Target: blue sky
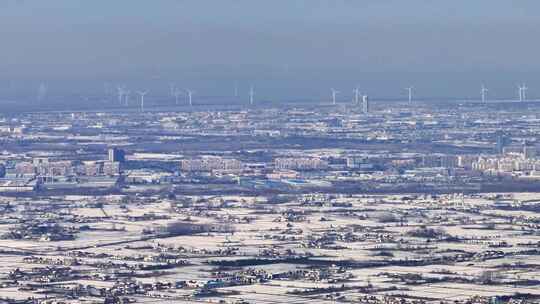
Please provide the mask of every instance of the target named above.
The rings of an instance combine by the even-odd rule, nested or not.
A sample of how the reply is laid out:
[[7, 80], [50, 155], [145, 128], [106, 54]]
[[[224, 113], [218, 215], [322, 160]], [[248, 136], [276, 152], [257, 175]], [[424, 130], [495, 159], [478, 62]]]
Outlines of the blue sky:
[[479, 83], [485, 83], [500, 96], [513, 94], [515, 82], [528, 82], [532, 95], [538, 85], [540, 37], [540, 2], [532, 0], [454, 0], [450, 1], [420, 0], [228, 0], [5, 0], [0, 1], [0, 36], [2, 42], [0, 61], [0, 80], [31, 83], [42, 81], [54, 82], [58, 91], [62, 85], [88, 90], [99, 87], [105, 81], [130, 83], [134, 86], [150, 85], [155, 86], [173, 81], [218, 94], [230, 90], [231, 84], [237, 81], [246, 86], [254, 82], [266, 96], [292, 96], [326, 94], [326, 87], [339, 87], [343, 90], [358, 83], [365, 91], [387, 97], [403, 95], [402, 87], [413, 84], [426, 96], [468, 96], [477, 94]]

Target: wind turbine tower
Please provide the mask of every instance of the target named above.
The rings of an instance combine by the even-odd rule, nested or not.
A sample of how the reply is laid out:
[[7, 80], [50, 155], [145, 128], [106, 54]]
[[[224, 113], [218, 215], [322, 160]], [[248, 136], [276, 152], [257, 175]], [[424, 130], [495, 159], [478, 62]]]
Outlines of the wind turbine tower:
[[519, 97], [519, 101], [522, 102], [523, 100], [523, 87], [520, 85], [516, 86], [518, 87]]
[[486, 94], [489, 90], [483, 85], [482, 84], [481, 90], [481, 94], [482, 102], [485, 103], [486, 101]]
[[125, 90], [124, 92], [125, 98], [125, 102], [124, 100], [125, 106], [127, 106], [129, 105], [130, 96], [131, 92], [130, 90]]
[[526, 96], [528, 88], [524, 83], [521, 89], [522, 89], [522, 96], [524, 102], [527, 98], [527, 94]]
[[249, 94], [250, 100], [250, 104], [253, 105], [254, 103], [254, 98], [255, 92], [253, 86], [251, 86], [250, 89]]
[[107, 100], [111, 95], [113, 95], [110, 84], [108, 83], [104, 83], [104, 93]]
[[140, 91], [136, 92], [140, 95], [141, 101], [141, 105], [140, 103], [141, 108], [141, 112], [144, 112], [144, 99], [145, 95], [149, 92], [147, 91]]
[[124, 99], [125, 90], [123, 86], [117, 86], [117, 91], [119, 105], [120, 103], [121, 105]]
[[413, 91], [414, 87], [411, 86], [411, 87], [404, 88], [408, 91], [408, 100], [409, 104], [412, 104]]
[[170, 83], [169, 86], [169, 93], [171, 97], [174, 97], [174, 95], [175, 97], [176, 87], [174, 83]]
[[38, 91], [38, 101], [42, 101], [46, 96], [48, 91], [48, 87], [45, 83], [41, 83], [39, 86]]
[[175, 104], [178, 105], [179, 103], [179, 98], [182, 92], [180, 89], [176, 88], [175, 89], [175, 90], [173, 94], [175, 98]]
[[340, 94], [340, 92], [332, 88], [331, 90], [332, 94], [332, 102], [335, 106], [336, 102], [336, 97], [339, 92]]
[[184, 90], [186, 91], [190, 107], [191, 106], [193, 105], [192, 102], [192, 97], [195, 92], [188, 89]]

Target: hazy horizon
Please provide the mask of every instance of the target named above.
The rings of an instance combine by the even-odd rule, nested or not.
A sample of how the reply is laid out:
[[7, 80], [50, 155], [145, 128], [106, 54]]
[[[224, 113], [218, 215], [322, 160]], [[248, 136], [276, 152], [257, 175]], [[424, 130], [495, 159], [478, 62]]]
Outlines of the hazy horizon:
[[456, 1], [438, 2], [423, 0], [397, 1], [361, 1], [279, 0], [275, 1], [241, 0], [226, 2], [198, 0], [126, 1], [38, 0], [7, 0], [0, 3], [0, 34], [3, 44], [0, 59], [0, 100], [20, 95], [33, 95], [41, 81], [48, 83], [51, 94], [102, 92], [103, 83], [125, 84], [134, 90], [144, 87], [164, 95], [170, 82], [210, 95], [232, 94], [236, 82], [243, 94], [253, 84], [261, 98], [325, 97], [331, 87], [339, 89], [345, 99], [356, 84], [365, 93], [387, 98], [405, 96], [404, 86], [415, 85], [419, 97], [479, 97], [480, 85], [485, 83], [494, 99], [517, 96], [516, 83], [528, 83], [530, 97], [540, 96], [538, 78], [540, 63], [536, 59], [540, 44], [534, 37], [540, 32], [540, 22], [536, 13], [540, 3], [533, 1]]

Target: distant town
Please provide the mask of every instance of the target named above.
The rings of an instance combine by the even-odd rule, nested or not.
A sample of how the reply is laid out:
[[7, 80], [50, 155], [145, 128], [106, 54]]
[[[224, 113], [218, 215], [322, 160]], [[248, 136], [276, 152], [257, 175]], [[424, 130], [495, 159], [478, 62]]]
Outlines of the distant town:
[[540, 299], [540, 159], [537, 154], [540, 127], [539, 102], [378, 102], [363, 95], [348, 103], [277, 105], [249, 104], [228, 109], [192, 106], [166, 110], [148, 108], [137, 111], [14, 112], [0, 115], [0, 268], [0, 302], [5, 303], [264, 303], [538, 303]]

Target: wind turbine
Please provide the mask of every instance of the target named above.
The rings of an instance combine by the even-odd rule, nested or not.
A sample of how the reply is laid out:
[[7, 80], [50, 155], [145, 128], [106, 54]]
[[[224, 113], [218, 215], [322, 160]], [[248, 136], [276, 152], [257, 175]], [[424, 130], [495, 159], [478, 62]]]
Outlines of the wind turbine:
[[335, 106], [336, 102], [336, 96], [339, 92], [340, 94], [340, 92], [332, 88], [331, 87], [332, 97], [332, 101]]
[[145, 95], [149, 92], [147, 91], [139, 91], [137, 92], [140, 96], [141, 100], [141, 105], [140, 103], [141, 108], [141, 112], [145, 111], [144, 110], [144, 99]]
[[125, 90], [124, 92], [125, 98], [125, 102], [124, 100], [125, 106], [127, 106], [129, 105], [129, 101], [131, 92], [130, 90]]
[[119, 105], [120, 103], [121, 105], [124, 97], [125, 92], [125, 88], [122, 86], [117, 86], [117, 91]]
[[178, 105], [179, 103], [179, 96], [181, 95], [182, 91], [180, 89], [176, 88], [175, 89], [175, 90], [173, 94], [175, 98], [175, 104]]
[[520, 102], [523, 101], [523, 93], [522, 89], [523, 90], [522, 86], [518, 84], [517, 86], [519, 95], [519, 100]]
[[357, 87], [353, 90], [354, 96], [354, 100], [356, 105], [358, 105], [359, 104], [359, 100], [360, 92], [358, 87]]
[[522, 89], [522, 92], [523, 90], [522, 95], [523, 100], [526, 100], [527, 98], [526, 94], [528, 89], [528, 88], [524, 83], [521, 89]]
[[254, 98], [255, 92], [253, 86], [251, 86], [250, 89], [249, 93], [250, 103], [252, 106], [254, 103]]
[[111, 87], [109, 83], [105, 82], [104, 85], [104, 93], [107, 100], [112, 94], [112, 92]]
[[185, 89], [185, 91], [186, 91], [190, 107], [191, 106], [193, 105], [192, 102], [192, 97], [195, 92], [188, 89]]
[[169, 93], [171, 97], [174, 97], [174, 95], [176, 91], [176, 87], [174, 83], [169, 83]]
[[39, 86], [38, 91], [38, 101], [42, 101], [46, 96], [48, 91], [48, 87], [45, 83], [41, 83]]
[[404, 89], [408, 91], [408, 100], [409, 104], [412, 104], [413, 90], [415, 88], [411, 86]]
[[481, 90], [481, 94], [482, 102], [486, 102], [486, 94], [489, 90], [483, 85], [482, 84]]

